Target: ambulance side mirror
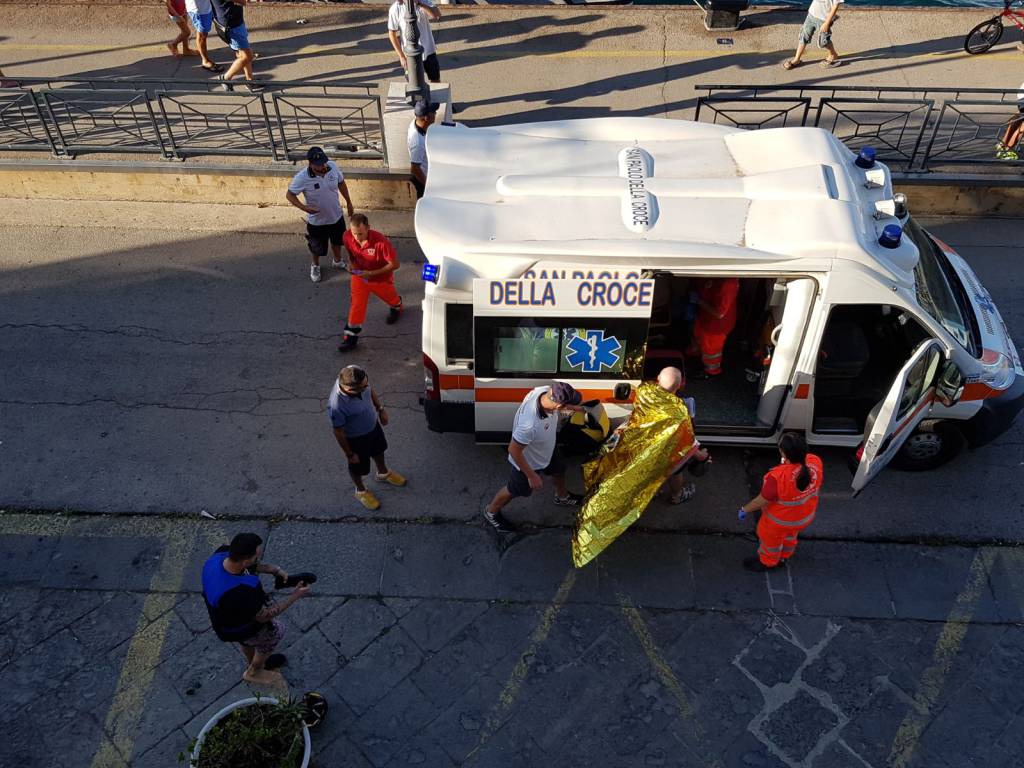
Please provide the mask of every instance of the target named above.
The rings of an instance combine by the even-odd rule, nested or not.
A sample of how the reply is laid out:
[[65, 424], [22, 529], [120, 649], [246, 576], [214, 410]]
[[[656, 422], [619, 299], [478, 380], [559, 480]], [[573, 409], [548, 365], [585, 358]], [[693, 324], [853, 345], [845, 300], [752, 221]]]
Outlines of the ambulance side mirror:
[[964, 380], [962, 372], [952, 360], [946, 360], [936, 383], [936, 399], [944, 406], [951, 407], [959, 403], [964, 391]]
[[613, 390], [613, 398], [616, 400], [623, 401], [628, 400], [632, 392], [632, 388], [630, 384], [626, 382], [621, 382], [616, 384]]

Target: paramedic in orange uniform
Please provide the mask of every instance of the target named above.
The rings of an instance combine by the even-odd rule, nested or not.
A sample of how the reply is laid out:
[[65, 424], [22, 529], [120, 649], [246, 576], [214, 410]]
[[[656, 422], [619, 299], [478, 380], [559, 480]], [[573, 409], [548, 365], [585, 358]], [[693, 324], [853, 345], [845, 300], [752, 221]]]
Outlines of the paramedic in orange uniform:
[[390, 309], [385, 323], [392, 324], [398, 321], [402, 311], [402, 300], [395, 288], [393, 274], [400, 266], [396, 252], [389, 239], [377, 231], [369, 229], [367, 217], [361, 213], [350, 216], [350, 225], [343, 238], [343, 242], [350, 256], [349, 270], [351, 274], [351, 304], [342, 342], [339, 346], [339, 351], [348, 351], [356, 348], [362, 324], [365, 319], [370, 293], [374, 294], [387, 304]]
[[694, 324], [692, 341], [687, 354], [693, 356], [700, 354], [703, 366], [704, 377], [709, 379], [722, 375], [722, 359], [725, 342], [735, 326], [737, 315], [737, 298], [739, 287], [739, 278], [704, 279], [697, 289], [697, 313]]
[[739, 517], [743, 520], [748, 513], [761, 509], [760, 519], [757, 525], [758, 557], [745, 559], [744, 564], [749, 570], [760, 571], [776, 567], [794, 554], [799, 533], [814, 521], [823, 474], [822, 462], [818, 456], [810, 454], [804, 438], [794, 433], [785, 433], [779, 443], [782, 463], [772, 468], [765, 476], [760, 494], [740, 508]]

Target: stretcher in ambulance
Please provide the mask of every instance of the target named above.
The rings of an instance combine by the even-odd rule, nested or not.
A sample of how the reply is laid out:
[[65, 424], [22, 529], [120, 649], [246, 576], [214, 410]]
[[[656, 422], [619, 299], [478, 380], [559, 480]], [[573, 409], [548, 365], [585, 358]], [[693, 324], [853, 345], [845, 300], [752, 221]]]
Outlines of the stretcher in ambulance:
[[[697, 402], [696, 430], [705, 444], [772, 445], [784, 430], [802, 430], [811, 445], [840, 446], [857, 452], [856, 492], [891, 461], [911, 469], [937, 468], [964, 448], [986, 444], [1006, 429], [1024, 404], [1024, 368], [993, 301], [965, 260], [911, 218], [905, 196], [893, 193], [890, 171], [865, 147], [856, 156], [828, 132], [811, 127], [748, 131], [721, 126], [651, 118], [609, 118], [485, 128], [434, 126], [428, 136], [431, 175], [416, 212], [416, 234], [426, 258], [422, 333], [427, 423], [432, 430], [471, 432], [482, 442], [507, 442], [517, 405], [531, 388], [559, 378], [604, 404], [612, 420], [626, 417], [637, 385], [669, 364], [687, 371], [686, 394]], [[727, 330], [711, 350], [699, 332], [707, 287], [731, 280]]]

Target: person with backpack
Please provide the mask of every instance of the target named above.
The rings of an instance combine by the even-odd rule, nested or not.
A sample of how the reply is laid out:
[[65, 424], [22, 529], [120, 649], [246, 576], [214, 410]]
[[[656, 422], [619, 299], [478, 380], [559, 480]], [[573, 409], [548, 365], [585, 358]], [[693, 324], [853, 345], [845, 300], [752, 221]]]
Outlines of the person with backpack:
[[[244, 16], [244, 6], [248, 0], [212, 0], [212, 4], [218, 35], [235, 52], [236, 57], [226, 73], [218, 76], [222, 90], [230, 92], [235, 88], [229, 81], [241, 74], [251, 83], [254, 79], [253, 68], [254, 55], [250, 43]], [[250, 84], [250, 91], [260, 91], [262, 86]]]
[[756, 528], [759, 545], [756, 556], [744, 560], [744, 567], [753, 571], [764, 571], [776, 567], [790, 558], [795, 553], [799, 533], [810, 525], [815, 517], [823, 475], [823, 466], [820, 457], [809, 453], [805, 438], [795, 433], [785, 433], [778, 446], [782, 461], [764, 476], [760, 494], [739, 508], [739, 519], [744, 520], [749, 513], [760, 510], [761, 514]]

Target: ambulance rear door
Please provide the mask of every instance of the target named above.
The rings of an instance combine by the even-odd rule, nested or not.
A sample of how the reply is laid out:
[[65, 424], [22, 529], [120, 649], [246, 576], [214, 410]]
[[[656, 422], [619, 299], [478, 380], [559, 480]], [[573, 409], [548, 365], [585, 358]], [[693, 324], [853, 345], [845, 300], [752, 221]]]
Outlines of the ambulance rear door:
[[938, 379], [943, 370], [944, 355], [942, 343], [932, 338], [921, 342], [897, 375], [885, 398], [881, 402], [873, 420], [869, 418], [858, 466], [852, 484], [855, 496], [889, 463], [920, 422], [929, 416], [935, 398]]
[[558, 380], [570, 383], [582, 393], [584, 400], [599, 400], [604, 403], [610, 419], [626, 416], [642, 374], [655, 280], [629, 277], [600, 279], [477, 279], [473, 280], [475, 411], [475, 430], [478, 442], [508, 442], [515, 413], [523, 399], [534, 388]]

